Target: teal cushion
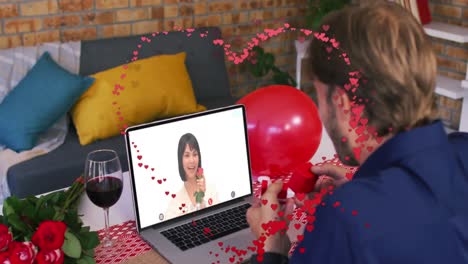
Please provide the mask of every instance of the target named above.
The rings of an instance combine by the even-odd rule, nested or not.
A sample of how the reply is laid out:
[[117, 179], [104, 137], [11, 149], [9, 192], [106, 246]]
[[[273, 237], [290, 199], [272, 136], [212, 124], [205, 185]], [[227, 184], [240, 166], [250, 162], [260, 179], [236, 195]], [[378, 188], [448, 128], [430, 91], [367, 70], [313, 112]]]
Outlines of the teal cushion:
[[55, 62], [48, 52], [45, 52], [27, 74], [9, 94], [4, 99], [0, 106], [0, 144], [17, 152], [32, 149], [35, 145], [40, 135], [48, 129], [57, 121], [67, 113], [79, 98], [94, 82], [94, 78], [88, 77], [83, 77], [69, 72]]

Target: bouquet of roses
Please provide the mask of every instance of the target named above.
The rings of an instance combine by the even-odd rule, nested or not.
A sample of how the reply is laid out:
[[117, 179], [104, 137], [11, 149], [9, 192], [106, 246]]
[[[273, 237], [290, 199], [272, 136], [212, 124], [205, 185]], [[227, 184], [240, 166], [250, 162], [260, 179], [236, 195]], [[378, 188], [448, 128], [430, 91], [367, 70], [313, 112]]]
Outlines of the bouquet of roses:
[[82, 177], [79, 177], [68, 190], [56, 192], [39, 197], [31, 196], [24, 199], [19, 199], [13, 196], [6, 199], [3, 205], [3, 214], [0, 218], [0, 264], [59, 264], [63, 263], [90, 264], [95, 264], [94, 255], [94, 249], [99, 243], [97, 232], [90, 232], [90, 227], [84, 227], [77, 211], [79, 198], [84, 191], [84, 182]]
[[[196, 191], [194, 194], [197, 205], [200, 205], [202, 203], [205, 193], [202, 191]], [[204, 169], [200, 168], [197, 170], [196, 179], [198, 180], [203, 178], [203, 170]]]

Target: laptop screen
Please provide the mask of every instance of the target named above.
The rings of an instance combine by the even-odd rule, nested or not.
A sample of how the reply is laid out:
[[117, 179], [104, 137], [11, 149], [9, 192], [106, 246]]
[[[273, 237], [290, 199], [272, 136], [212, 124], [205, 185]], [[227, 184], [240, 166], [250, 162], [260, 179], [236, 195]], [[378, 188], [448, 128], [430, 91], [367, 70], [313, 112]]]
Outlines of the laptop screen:
[[247, 140], [245, 114], [243, 106], [237, 106], [224, 108], [176, 118], [132, 128], [127, 131], [127, 145], [130, 165], [134, 187], [134, 197], [136, 201], [136, 210], [141, 229], [179, 217], [193, 213], [252, 193]]

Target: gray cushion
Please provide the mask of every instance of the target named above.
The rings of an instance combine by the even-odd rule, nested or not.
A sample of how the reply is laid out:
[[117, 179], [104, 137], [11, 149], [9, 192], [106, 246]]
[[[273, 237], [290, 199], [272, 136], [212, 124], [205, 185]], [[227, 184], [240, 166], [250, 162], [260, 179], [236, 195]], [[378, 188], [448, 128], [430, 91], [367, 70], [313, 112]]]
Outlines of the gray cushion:
[[[188, 38], [187, 33], [176, 31], [170, 32], [166, 35], [160, 34], [154, 37], [150, 34], [145, 35], [115, 38], [87, 41], [82, 42], [80, 72], [83, 75], [88, 75], [130, 62], [133, 55], [133, 50], [139, 50], [138, 58], [141, 59], [162, 54], [175, 54], [184, 51], [187, 53], [186, 64], [192, 83], [197, 100], [201, 100], [216, 97], [230, 97], [229, 83], [225, 64], [223, 48], [221, 46], [212, 44], [214, 39], [222, 38], [220, 29], [216, 27], [197, 28]], [[142, 43], [141, 38], [143, 36], [151, 38], [151, 43], [143, 43], [141, 49], [136, 48], [138, 44]], [[200, 34], [208, 31], [207, 37], [201, 37]]]
[[9, 169], [7, 175], [8, 183], [11, 193], [21, 198], [31, 195], [35, 195], [51, 191], [69, 186], [74, 180], [83, 173], [87, 153], [99, 149], [114, 149], [118, 154], [124, 171], [128, 170], [128, 163], [126, 159], [125, 140], [123, 136], [117, 136], [104, 140], [95, 142], [85, 146], [81, 146], [78, 140], [78, 137], [74, 128], [70, 128], [65, 142], [57, 149], [49, 153], [18, 164]]

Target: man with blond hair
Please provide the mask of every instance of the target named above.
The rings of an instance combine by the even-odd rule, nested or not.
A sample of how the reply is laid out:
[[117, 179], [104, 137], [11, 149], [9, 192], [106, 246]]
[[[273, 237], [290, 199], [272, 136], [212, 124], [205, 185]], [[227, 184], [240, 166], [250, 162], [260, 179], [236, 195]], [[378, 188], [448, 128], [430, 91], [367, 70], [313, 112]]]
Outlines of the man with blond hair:
[[[429, 38], [415, 18], [400, 5], [383, 1], [376, 1], [370, 4], [350, 7], [328, 14], [310, 46], [308, 64], [317, 93], [318, 105], [322, 121], [332, 140], [340, 160], [346, 165], [359, 166], [351, 181], [346, 180], [346, 169], [329, 165], [312, 167], [312, 172], [321, 175], [328, 175], [335, 179], [333, 193], [323, 199], [324, 204], [316, 207], [314, 230], [304, 230], [304, 237], [290, 258], [288, 254], [290, 242], [286, 234], [279, 232], [266, 238], [263, 249], [251, 259], [251, 263], [286, 263], [337, 264], [356, 263], [403, 264], [468, 263], [468, 133], [457, 132], [447, 135], [438, 116], [435, 102], [436, 60]], [[247, 218], [253, 233], [258, 237], [265, 233], [262, 224], [274, 221], [287, 221], [286, 215], [291, 212], [294, 204], [301, 205], [297, 199], [288, 201], [282, 215], [269, 204], [278, 204], [277, 195], [281, 190], [282, 183], [271, 184], [262, 198], [268, 200], [268, 204], [257, 203], [248, 210]]]

